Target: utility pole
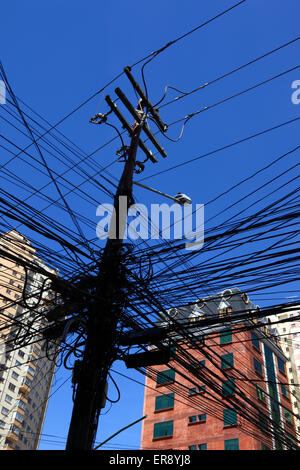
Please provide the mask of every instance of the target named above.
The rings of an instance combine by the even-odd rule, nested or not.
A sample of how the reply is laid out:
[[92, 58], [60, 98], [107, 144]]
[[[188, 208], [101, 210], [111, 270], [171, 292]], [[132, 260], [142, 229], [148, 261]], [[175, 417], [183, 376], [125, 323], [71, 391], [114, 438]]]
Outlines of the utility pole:
[[[131, 136], [131, 143], [125, 154], [125, 164], [114, 199], [114, 214], [111, 220], [109, 236], [100, 263], [94, 300], [89, 309], [86, 332], [87, 337], [82, 360], [76, 361], [73, 373], [73, 383], [77, 385], [67, 443], [66, 450], [92, 450], [96, 435], [100, 411], [105, 405], [107, 390], [107, 377], [110, 368], [115, 359], [115, 348], [117, 341], [117, 326], [125, 306], [126, 275], [123, 262], [123, 238], [126, 225], [128, 207], [133, 203], [132, 190], [133, 176], [136, 164], [137, 150], [139, 146], [153, 163], [158, 162], [141, 140], [140, 135], [144, 127], [147, 111], [151, 105], [147, 100], [141, 97], [136, 110], [134, 110], [135, 122], [132, 129], [128, 124], [110, 98], [106, 96], [106, 101], [128, 131]], [[135, 82], [129, 71], [130, 78]]]

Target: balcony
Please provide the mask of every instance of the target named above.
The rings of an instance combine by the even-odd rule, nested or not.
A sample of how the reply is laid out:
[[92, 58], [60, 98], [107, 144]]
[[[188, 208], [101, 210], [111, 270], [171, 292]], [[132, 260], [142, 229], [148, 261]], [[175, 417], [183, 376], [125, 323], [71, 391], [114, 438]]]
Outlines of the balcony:
[[23, 394], [20, 394], [20, 392], [17, 398], [17, 400], [23, 400], [21, 401], [25, 404], [27, 404], [28, 400], [27, 396]]
[[[7, 436], [6, 435], [6, 440], [10, 442], [11, 443], [13, 443], [17, 441], [18, 439], [17, 433], [16, 435], [15, 432], [11, 431], [10, 430]], [[9, 443], [8, 445], [10, 445]]]
[[24, 395], [26, 395], [30, 392], [30, 388], [29, 385], [28, 385], [25, 383], [21, 385], [19, 389], [19, 392]]

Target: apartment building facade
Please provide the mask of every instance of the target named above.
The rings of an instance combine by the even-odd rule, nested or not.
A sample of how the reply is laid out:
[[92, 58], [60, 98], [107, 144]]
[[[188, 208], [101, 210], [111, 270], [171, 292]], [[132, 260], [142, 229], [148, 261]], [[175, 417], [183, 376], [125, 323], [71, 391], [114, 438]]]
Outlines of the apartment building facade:
[[[27, 260], [32, 266], [37, 266], [50, 273], [56, 275], [55, 271], [46, 266], [44, 262], [36, 256], [35, 250], [31, 245], [29, 240], [21, 234], [14, 230], [0, 235], [0, 450], [37, 450], [39, 443], [55, 368], [55, 363], [48, 359], [57, 349], [57, 345], [53, 344], [50, 349], [37, 331], [48, 323], [43, 316], [46, 303], [52, 295], [47, 286], [47, 278], [44, 274], [40, 274], [33, 269], [29, 269], [26, 274], [24, 268], [17, 259]], [[10, 255], [16, 256], [16, 260], [11, 259]], [[24, 294], [26, 298], [26, 305], [24, 301]]]
[[[246, 310], [256, 311], [257, 307], [251, 302], [246, 294], [242, 294], [237, 288], [227, 289], [222, 293], [202, 299], [191, 306], [170, 309], [163, 324], [171, 325], [174, 319], [180, 324], [190, 325], [194, 336], [192, 343], [177, 335], [174, 339], [176, 346], [172, 345], [173, 357], [167, 365], [152, 366], [145, 383], [144, 408], [143, 414], [147, 416], [142, 425], [141, 449], [208, 450], [238, 450], [293, 449], [296, 443], [295, 423], [291, 403], [291, 394], [287, 384], [286, 358], [281, 348], [275, 331], [271, 329], [266, 320], [258, 327], [254, 320], [246, 319], [243, 323], [235, 321], [235, 315]], [[198, 369], [198, 374], [189, 373], [176, 358], [178, 354], [189, 357], [190, 365]], [[210, 318], [222, 318], [222, 324], [211, 327], [201, 328], [201, 321]]]

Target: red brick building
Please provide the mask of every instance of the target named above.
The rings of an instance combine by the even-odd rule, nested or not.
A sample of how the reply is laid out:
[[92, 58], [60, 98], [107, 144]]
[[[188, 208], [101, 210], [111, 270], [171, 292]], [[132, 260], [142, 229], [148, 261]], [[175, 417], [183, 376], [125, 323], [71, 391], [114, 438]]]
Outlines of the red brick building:
[[[211, 296], [202, 300], [194, 308], [188, 307], [169, 310], [170, 321], [174, 320], [179, 324], [192, 325], [193, 341], [187, 340], [179, 335], [175, 337], [176, 351], [171, 361], [166, 365], [154, 366], [148, 369], [149, 376], [146, 380], [144, 403], [144, 414], [148, 417], [143, 421], [141, 449], [218, 450], [237, 450], [292, 449], [296, 444], [296, 435], [285, 366], [286, 359], [281, 349], [280, 344], [266, 320], [264, 326], [257, 327], [254, 321], [246, 319], [241, 323], [234, 319], [237, 313], [247, 310], [252, 311], [258, 309], [236, 287], [215, 296]], [[209, 328], [201, 328], [201, 321], [213, 316], [223, 319], [222, 323]]]

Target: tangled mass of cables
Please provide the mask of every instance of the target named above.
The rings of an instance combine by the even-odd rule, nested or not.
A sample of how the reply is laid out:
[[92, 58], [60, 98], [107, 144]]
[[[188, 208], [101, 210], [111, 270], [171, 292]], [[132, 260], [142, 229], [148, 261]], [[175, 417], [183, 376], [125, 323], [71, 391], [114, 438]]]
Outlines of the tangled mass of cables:
[[[95, 209], [99, 203], [99, 194], [112, 200], [119, 180], [110, 169], [120, 159], [115, 159], [105, 167], [95, 158], [107, 147], [127, 140], [125, 131], [119, 132], [111, 114], [107, 111], [108, 124], [117, 129], [116, 136], [88, 154], [58, 129], [59, 125], [83, 107], [119, 78], [121, 74], [54, 125], [14, 94], [1, 62], [0, 77], [6, 87], [6, 105], [0, 107], [1, 186], [0, 191], [1, 236], [0, 259], [20, 265], [24, 276], [20, 296], [14, 300], [2, 293], [9, 287], [10, 271], [1, 260], [1, 331], [10, 328], [10, 339], [5, 341], [7, 353], [37, 342], [43, 343], [46, 358], [72, 371], [75, 361], [82, 358], [87, 336], [86, 327], [90, 313], [107, 298], [99, 292], [99, 271], [103, 265], [103, 249], [95, 234]], [[264, 308], [246, 308], [236, 313], [234, 322], [238, 335], [263, 325], [266, 317], [276, 314], [295, 311], [300, 307], [297, 302], [285, 302], [286, 298], [299, 292], [296, 285], [300, 278], [298, 241], [299, 227], [299, 146], [292, 146], [287, 143], [285, 152], [269, 155], [258, 159], [259, 165], [254, 172], [221, 188], [221, 192], [205, 203], [211, 214], [205, 221], [205, 242], [201, 251], [185, 252], [183, 240], [140, 240], [124, 243], [120, 265], [121, 274], [118, 292], [113, 304], [119, 313], [112, 363], [117, 359], [125, 360], [129, 353], [147, 351], [147, 344], [130, 347], [121, 346], [120, 337], [130, 331], [142, 332], [165, 320], [165, 313], [174, 307], [193, 305], [201, 298], [214, 297], [226, 287], [237, 287], [241, 295], [247, 294], [258, 303], [267, 302]], [[206, 386], [206, 396], [190, 396], [188, 388], [182, 385], [179, 378], [168, 387], [176, 393], [177, 399], [222, 420], [222, 393], [220, 381], [224, 373], [217, 364], [219, 358], [215, 348], [206, 344], [192, 346], [205, 356], [207, 366], [198, 368], [191, 351], [177, 343], [173, 366], [178, 375]], [[281, 53], [299, 43], [297, 37], [201, 84], [191, 91], [181, 91], [173, 86], [166, 87], [163, 97], [154, 105], [167, 116], [168, 106], [183, 106], [187, 97], [206, 90], [274, 54]], [[166, 145], [183, 138], [185, 126], [205, 111], [218, 109], [261, 87], [266, 87], [300, 67], [296, 65], [268, 77], [197, 110], [186, 113], [183, 117], [169, 122], [167, 133], [158, 128], [155, 133], [167, 141]], [[283, 129], [295, 128], [300, 117], [287, 119], [205, 153], [185, 158], [178, 163], [149, 176], [142, 175], [140, 181], [190, 165], [196, 165], [204, 159], [217, 158], [224, 152], [267, 135], [271, 138]], [[258, 425], [254, 383], [250, 384], [253, 392], [250, 398], [245, 394], [244, 383], [250, 381], [246, 364], [241, 361], [235, 364], [234, 370], [237, 383], [236, 393], [232, 403], [244, 420], [243, 431], [254, 436], [253, 425]], [[132, 65], [132, 70], [141, 64], [142, 81], [147, 96], [146, 69], [156, 57], [178, 42], [231, 10], [229, 9]], [[190, 321], [180, 322], [173, 318], [171, 324], [172, 334], [189, 343], [193, 342], [193, 332]], [[213, 312], [201, 325], [201, 333], [214, 342], [216, 337], [212, 327], [221, 321]], [[268, 418], [271, 425], [265, 432], [265, 441], [276, 435], [284, 445], [290, 445], [287, 437], [281, 434], [277, 423]], [[13, 233], [24, 233], [33, 248], [32, 257], [24, 255]], [[156, 369], [137, 367], [140, 372], [156, 380]], [[170, 347], [169, 343], [160, 340], [155, 346], [162, 349]], [[178, 124], [182, 125], [177, 137], [169, 135]], [[31, 277], [38, 278], [34, 287], [29, 289]], [[13, 317], [6, 312], [13, 306], [17, 310]], [[179, 95], [167, 101], [169, 90]], [[153, 121], [147, 113], [147, 122]]]

